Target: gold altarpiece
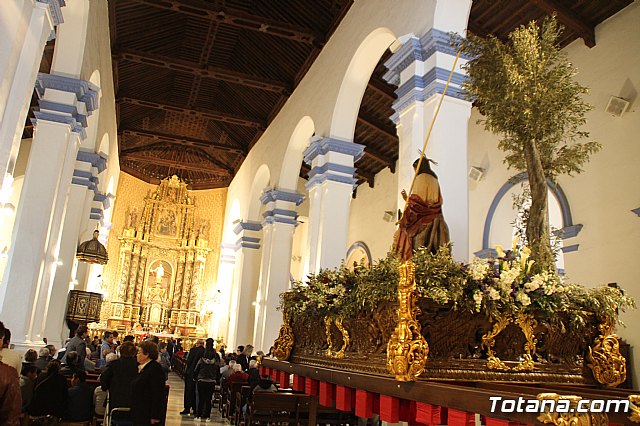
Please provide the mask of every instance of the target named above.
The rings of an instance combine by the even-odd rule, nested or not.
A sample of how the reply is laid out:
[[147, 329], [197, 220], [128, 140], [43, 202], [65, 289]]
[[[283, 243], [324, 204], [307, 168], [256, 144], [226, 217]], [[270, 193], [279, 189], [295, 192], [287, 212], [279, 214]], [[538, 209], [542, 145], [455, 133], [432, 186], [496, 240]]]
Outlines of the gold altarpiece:
[[195, 335], [206, 330], [206, 325], [199, 316], [207, 287], [204, 281], [207, 255], [211, 250], [209, 246], [210, 220], [198, 215], [196, 201], [184, 182], [173, 176], [162, 181], [155, 191], [148, 191], [141, 214], [135, 206], [128, 207], [122, 234], [119, 238], [120, 246], [116, 280], [110, 302], [107, 327], [130, 332], [143, 331], [173, 333], [184, 336]]

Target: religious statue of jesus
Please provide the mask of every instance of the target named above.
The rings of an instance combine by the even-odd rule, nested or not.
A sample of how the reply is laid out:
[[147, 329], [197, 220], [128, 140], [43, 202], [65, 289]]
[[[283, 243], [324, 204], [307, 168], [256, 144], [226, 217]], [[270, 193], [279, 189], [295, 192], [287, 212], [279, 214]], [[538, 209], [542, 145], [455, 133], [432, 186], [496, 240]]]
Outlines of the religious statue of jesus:
[[[394, 250], [399, 256], [401, 261], [406, 261], [412, 258], [414, 250], [423, 246], [428, 248], [430, 252], [435, 254], [441, 246], [449, 243], [449, 230], [442, 213], [442, 197], [437, 177], [431, 168], [429, 159], [423, 157], [422, 161], [416, 160], [413, 165], [417, 175], [415, 179], [414, 190], [407, 200], [406, 192], [402, 191], [403, 198], [407, 201], [406, 207], [399, 222], [399, 228], [394, 239]], [[417, 170], [419, 161], [421, 167]]]
[[159, 263], [159, 264], [156, 268], [149, 271], [155, 274], [155, 281], [158, 285], [159, 284], [161, 283], [165, 272], [162, 263]]

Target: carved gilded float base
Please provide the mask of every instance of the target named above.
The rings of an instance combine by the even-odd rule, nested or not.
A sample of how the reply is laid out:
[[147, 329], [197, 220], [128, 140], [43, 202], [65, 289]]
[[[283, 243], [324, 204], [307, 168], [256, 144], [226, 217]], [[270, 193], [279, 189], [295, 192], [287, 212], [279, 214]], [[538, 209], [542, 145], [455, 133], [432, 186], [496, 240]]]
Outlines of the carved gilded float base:
[[[533, 371], [535, 367], [532, 355], [535, 353], [537, 341], [534, 334], [534, 329], [538, 322], [529, 314], [520, 314], [515, 320], [509, 315], [500, 316], [493, 325], [493, 329], [482, 336], [482, 346], [486, 348], [488, 357], [487, 364], [487, 369], [494, 370], [506, 371], [510, 370], [517, 371]], [[526, 339], [522, 360], [515, 366], [511, 368], [497, 357], [493, 348], [495, 344], [495, 338], [512, 322], [516, 323], [520, 328]]]
[[561, 400], [568, 401], [570, 408], [569, 413], [563, 413], [547, 410], [536, 418], [542, 423], [563, 426], [607, 426], [609, 422], [607, 414], [603, 413], [577, 413], [576, 409], [580, 400], [584, 399], [580, 396], [574, 395], [561, 395], [554, 393], [542, 393], [537, 395], [537, 399], [543, 402], [544, 407], [544, 401], [555, 401], [554, 407]]
[[596, 338], [594, 343], [589, 349], [587, 356], [588, 365], [597, 381], [602, 384], [608, 387], [615, 387], [626, 381], [626, 359], [620, 354], [617, 336], [613, 334], [614, 324], [610, 321], [599, 324], [601, 334]]
[[415, 381], [424, 370], [430, 348], [421, 333], [421, 327], [417, 319], [419, 308], [417, 307], [416, 286], [414, 278], [416, 266], [412, 261], [406, 261], [399, 266], [400, 279], [398, 285], [398, 299], [399, 305], [397, 313], [398, 323], [387, 345], [387, 365], [389, 372], [395, 375], [397, 381]]
[[295, 339], [292, 327], [291, 327], [289, 318], [285, 316], [283, 319], [283, 323], [279, 331], [279, 337], [275, 340], [274, 345], [273, 353], [276, 358], [281, 361], [285, 361], [289, 359], [292, 349], [294, 345]]

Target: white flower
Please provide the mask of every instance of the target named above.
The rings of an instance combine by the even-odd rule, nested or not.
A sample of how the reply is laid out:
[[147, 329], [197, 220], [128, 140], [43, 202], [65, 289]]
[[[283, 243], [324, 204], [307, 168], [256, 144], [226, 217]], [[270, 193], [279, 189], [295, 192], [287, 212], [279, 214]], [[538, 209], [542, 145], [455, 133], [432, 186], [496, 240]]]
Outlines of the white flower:
[[476, 310], [479, 310], [483, 299], [483, 295], [481, 291], [480, 290], [476, 290], [473, 295], [473, 298], [475, 302], [476, 308]]
[[493, 288], [490, 288], [489, 291], [488, 295], [489, 299], [494, 300], [499, 300], [500, 298], [500, 293], [497, 289]]
[[472, 279], [477, 281], [483, 280], [487, 276], [490, 266], [487, 261], [482, 259], [476, 258], [469, 265], [468, 272]]
[[523, 291], [519, 291], [516, 295], [516, 300], [523, 306], [527, 306], [531, 304], [531, 300], [529, 296], [525, 293]]
[[520, 269], [519, 265], [516, 266], [508, 270], [503, 270], [500, 275], [500, 280], [501, 284], [510, 286], [520, 274]]

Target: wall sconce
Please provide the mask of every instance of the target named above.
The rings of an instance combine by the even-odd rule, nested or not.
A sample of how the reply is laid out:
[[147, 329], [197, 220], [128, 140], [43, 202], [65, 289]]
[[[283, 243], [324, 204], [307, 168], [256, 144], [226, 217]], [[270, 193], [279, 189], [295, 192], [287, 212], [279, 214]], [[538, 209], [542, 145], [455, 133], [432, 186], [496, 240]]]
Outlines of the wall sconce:
[[483, 168], [475, 166], [471, 166], [469, 170], [468, 177], [473, 180], [477, 182], [478, 182], [483, 178], [485, 171]]

